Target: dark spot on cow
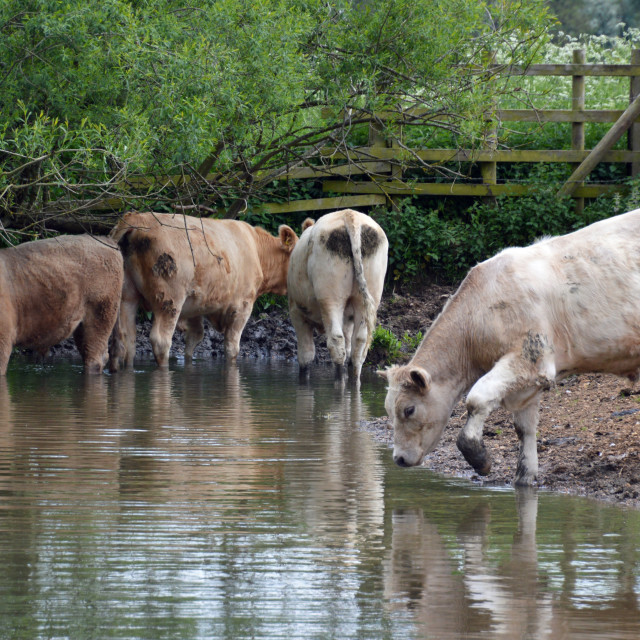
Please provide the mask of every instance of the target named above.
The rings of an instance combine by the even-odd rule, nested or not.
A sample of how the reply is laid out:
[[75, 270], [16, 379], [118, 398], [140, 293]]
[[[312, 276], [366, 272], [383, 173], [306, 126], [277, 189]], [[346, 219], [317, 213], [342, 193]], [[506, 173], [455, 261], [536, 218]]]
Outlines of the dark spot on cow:
[[167, 279], [171, 278], [177, 271], [177, 266], [175, 261], [171, 255], [163, 252], [158, 258], [152, 269], [152, 271], [155, 276]]
[[376, 230], [368, 226], [363, 226], [361, 233], [362, 256], [365, 258], [376, 251], [380, 243], [380, 237]]
[[[320, 241], [325, 244], [327, 250], [348, 261], [352, 259], [352, 251], [350, 239], [345, 228], [332, 230], [327, 236], [321, 234]], [[365, 225], [361, 229], [361, 249], [362, 257], [365, 258], [374, 253], [380, 244], [380, 237], [374, 228]]]
[[329, 233], [328, 236], [322, 235], [321, 240], [326, 246], [327, 250], [337, 255], [341, 258], [346, 260], [350, 260], [352, 256], [351, 245], [347, 231], [344, 229], [336, 229]]
[[490, 307], [491, 310], [501, 310], [499, 311], [505, 310], [508, 306], [506, 302], [502, 301]]
[[546, 346], [546, 341], [543, 336], [529, 332], [523, 342], [522, 353], [523, 358], [535, 364], [542, 356]]
[[162, 312], [168, 314], [172, 317], [173, 317], [177, 314], [177, 310], [173, 304], [173, 300], [166, 300], [162, 302], [161, 308]]

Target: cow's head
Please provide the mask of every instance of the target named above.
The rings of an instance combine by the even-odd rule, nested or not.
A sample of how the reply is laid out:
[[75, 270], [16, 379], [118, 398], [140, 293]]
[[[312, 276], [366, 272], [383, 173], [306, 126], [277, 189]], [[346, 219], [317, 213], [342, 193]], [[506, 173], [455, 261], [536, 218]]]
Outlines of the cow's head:
[[[278, 239], [271, 237], [269, 249], [261, 255], [261, 262], [265, 279], [261, 293], [268, 292], [280, 295], [286, 295], [287, 291], [287, 275], [289, 262], [291, 254], [298, 240], [298, 237], [292, 228], [284, 224], [279, 226]], [[267, 233], [260, 229], [260, 232]]]
[[400, 466], [408, 467], [420, 464], [425, 456], [433, 450], [440, 439], [451, 412], [449, 394], [433, 382], [429, 373], [421, 367], [409, 364], [401, 367], [396, 366], [377, 372], [388, 381], [388, 389], [385, 404], [385, 408], [394, 428], [394, 440], [393, 459]]

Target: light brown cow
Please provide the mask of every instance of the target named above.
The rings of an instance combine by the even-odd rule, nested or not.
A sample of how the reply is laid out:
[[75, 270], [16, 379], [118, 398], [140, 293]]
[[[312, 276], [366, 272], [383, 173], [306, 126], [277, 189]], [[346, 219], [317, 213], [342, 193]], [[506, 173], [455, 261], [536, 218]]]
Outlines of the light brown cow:
[[304, 222], [302, 235], [291, 256], [288, 277], [288, 294], [291, 320], [296, 332], [298, 347], [298, 357], [301, 373], [305, 374], [315, 355], [313, 328], [326, 333], [329, 351], [338, 375], [342, 374], [344, 365], [351, 357], [354, 377], [358, 381], [375, 326], [376, 316], [382, 293], [387, 264], [388, 242], [383, 230], [373, 219], [362, 213], [348, 209], [324, 215], [315, 224], [310, 220]]
[[0, 374], [5, 376], [12, 348], [16, 345], [30, 348], [44, 355], [48, 349], [73, 335], [87, 372], [100, 373], [105, 365], [109, 338], [117, 317], [123, 281], [123, 260], [116, 244], [108, 238], [82, 235], [78, 236], [64, 236], [25, 243], [15, 247], [0, 250], [0, 313], [3, 321], [0, 330]]
[[290, 227], [281, 224], [277, 238], [262, 229], [237, 220], [201, 219], [189, 216], [151, 213], [130, 213], [125, 215], [111, 233], [123, 252], [125, 267], [125, 279], [120, 313], [112, 341], [110, 369], [116, 370], [123, 366], [131, 366], [135, 355], [136, 313], [140, 303], [154, 314], [150, 338], [155, 358], [159, 366], [166, 368], [173, 334], [179, 319], [186, 325], [185, 358], [191, 359], [194, 349], [203, 337], [203, 316], [207, 317], [215, 329], [223, 333], [226, 358], [231, 361], [237, 359], [241, 335], [257, 297], [266, 292], [286, 295], [286, 275], [290, 255], [298, 238]]
[[409, 364], [391, 368], [381, 374], [389, 380], [385, 406], [395, 428], [393, 459], [401, 466], [415, 466], [437, 445], [456, 402], [466, 393], [467, 421], [456, 441], [467, 461], [482, 475], [490, 472], [491, 461], [482, 439], [483, 424], [490, 412], [502, 405], [513, 414], [520, 445], [515, 482], [524, 486], [536, 482], [538, 470], [536, 435], [541, 391], [550, 387], [556, 379], [574, 373], [605, 372], [637, 379], [640, 359], [640, 209], [596, 223], [568, 235], [543, 240], [528, 247], [507, 249], [472, 269], [429, 330]]

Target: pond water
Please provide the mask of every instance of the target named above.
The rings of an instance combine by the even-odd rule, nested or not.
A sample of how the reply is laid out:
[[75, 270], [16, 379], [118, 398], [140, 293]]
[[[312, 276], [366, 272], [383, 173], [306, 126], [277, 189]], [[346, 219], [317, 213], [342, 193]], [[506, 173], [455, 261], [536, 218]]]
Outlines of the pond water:
[[423, 469], [395, 468], [388, 450], [359, 428], [359, 421], [383, 414], [384, 382], [366, 374], [360, 389], [335, 387], [330, 367], [315, 369], [308, 384], [299, 385], [296, 365], [243, 360], [236, 368], [205, 360], [159, 372], [150, 362], [114, 376], [84, 377], [80, 363], [65, 361], [39, 365], [13, 359], [6, 380], [0, 380], [0, 638], [243, 639], [503, 638], [507, 639], [636, 638], [640, 636], [640, 512], [544, 492], [480, 488], [464, 480], [446, 480]]

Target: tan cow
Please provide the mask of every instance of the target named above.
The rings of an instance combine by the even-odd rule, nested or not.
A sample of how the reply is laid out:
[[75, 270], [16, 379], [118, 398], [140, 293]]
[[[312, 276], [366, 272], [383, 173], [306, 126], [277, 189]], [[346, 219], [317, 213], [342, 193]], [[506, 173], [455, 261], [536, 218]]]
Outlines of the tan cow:
[[528, 247], [507, 249], [472, 269], [429, 330], [409, 364], [391, 368], [381, 374], [389, 380], [385, 406], [395, 429], [393, 459], [401, 466], [416, 466], [436, 445], [456, 403], [466, 394], [467, 422], [458, 435], [457, 446], [477, 473], [488, 474], [492, 462], [482, 440], [483, 423], [491, 411], [501, 406], [512, 412], [520, 444], [515, 483], [528, 486], [536, 482], [538, 470], [536, 435], [541, 391], [550, 387], [556, 379], [573, 373], [604, 372], [636, 379], [640, 363], [640, 209], [596, 223], [568, 235], [544, 239]]
[[29, 242], [10, 248], [0, 250], [0, 313], [2, 320], [0, 331], [0, 375], [5, 375], [12, 349], [15, 345], [31, 348], [45, 356], [48, 349], [73, 335], [87, 373], [100, 373], [104, 367], [110, 335], [117, 317], [123, 280], [123, 260], [116, 244], [107, 237], [77, 236], [65, 236]]
[[362, 213], [348, 209], [324, 215], [315, 224], [310, 220], [305, 221], [302, 235], [291, 256], [287, 281], [291, 321], [296, 331], [300, 371], [305, 374], [315, 355], [313, 328], [326, 333], [329, 351], [338, 375], [342, 374], [344, 365], [351, 357], [354, 379], [359, 380], [362, 366], [375, 328], [376, 316], [381, 297], [387, 265], [388, 242], [383, 230], [373, 219]]
[[172, 337], [179, 318], [186, 326], [185, 357], [189, 360], [204, 335], [203, 316], [207, 317], [215, 329], [223, 333], [226, 359], [233, 361], [237, 358], [241, 335], [257, 297], [266, 292], [286, 295], [286, 275], [290, 255], [298, 238], [290, 227], [281, 224], [278, 237], [272, 236], [264, 230], [236, 220], [201, 219], [182, 215], [147, 213], [130, 213], [125, 215], [111, 233], [123, 252], [125, 267], [125, 279], [120, 313], [110, 353], [112, 370], [132, 365], [135, 353], [136, 313], [140, 303], [153, 312], [153, 322], [150, 337], [155, 358], [160, 367], [167, 366]]

